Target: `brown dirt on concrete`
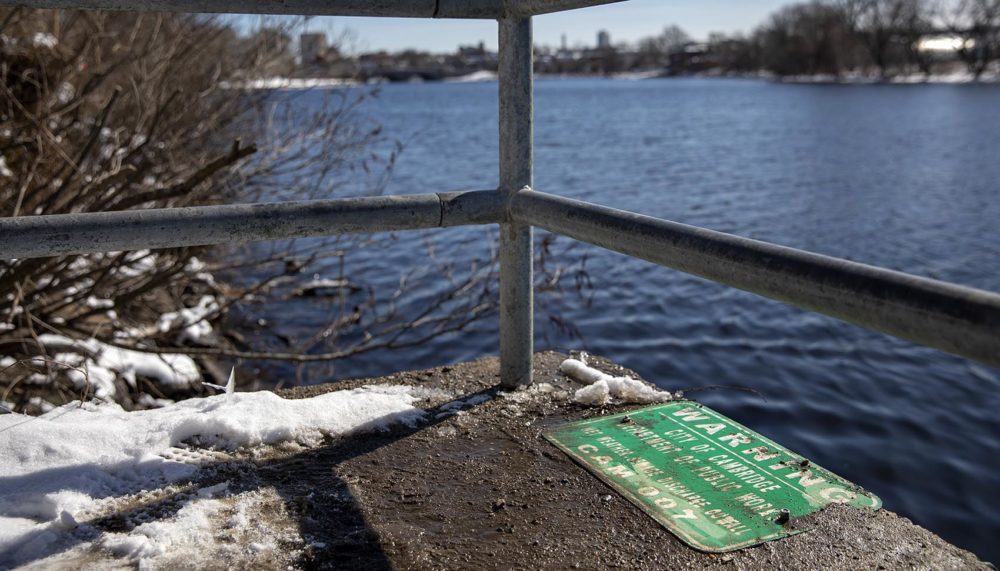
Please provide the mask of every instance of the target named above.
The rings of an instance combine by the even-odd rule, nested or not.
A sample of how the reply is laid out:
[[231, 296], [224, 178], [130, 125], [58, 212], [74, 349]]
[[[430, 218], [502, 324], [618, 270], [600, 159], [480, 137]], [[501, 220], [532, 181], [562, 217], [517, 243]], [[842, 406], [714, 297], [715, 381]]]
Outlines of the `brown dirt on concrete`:
[[[542, 430], [555, 424], [627, 410], [630, 406], [585, 407], [569, 402], [567, 392], [580, 387], [557, 372], [564, 355], [541, 352], [535, 359], [535, 382], [553, 385], [550, 393], [536, 389], [505, 394], [497, 390], [499, 364], [493, 359], [385, 377], [288, 390], [283, 396], [303, 398], [328, 391], [375, 383], [415, 385], [447, 392], [432, 402], [430, 421], [419, 427], [347, 439], [321, 448], [268, 457], [258, 477], [263, 485], [273, 485], [295, 512], [302, 534], [313, 547], [304, 551], [297, 565], [313, 568], [398, 569], [867, 569], [989, 569], [993, 567], [907, 520], [885, 510], [872, 512], [834, 506], [796, 523], [814, 528], [806, 533], [728, 554], [707, 554], [692, 550], [541, 437]], [[472, 398], [460, 414], [447, 414], [441, 407]], [[595, 358], [592, 365], [619, 375], [624, 369]]]

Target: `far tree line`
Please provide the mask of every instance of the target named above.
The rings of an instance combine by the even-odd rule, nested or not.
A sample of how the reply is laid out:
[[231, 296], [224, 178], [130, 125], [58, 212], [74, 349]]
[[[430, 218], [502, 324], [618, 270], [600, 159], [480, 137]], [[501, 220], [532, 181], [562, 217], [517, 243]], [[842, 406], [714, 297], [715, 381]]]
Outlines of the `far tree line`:
[[902, 73], [932, 73], [935, 63], [944, 57], [941, 50], [928, 49], [924, 41], [930, 38], [946, 38], [951, 49], [946, 57], [963, 64], [976, 79], [1000, 57], [1000, 0], [814, 0], [782, 7], [750, 34], [712, 34], [700, 49], [692, 50], [692, 39], [677, 26], [669, 26], [658, 36], [642, 39], [631, 51], [634, 57], [625, 61], [622, 47], [611, 49], [618, 52], [617, 62], [611, 61], [613, 71], [661, 66], [682, 72], [709, 68], [728, 73], [770, 72], [779, 76], [814, 75], [839, 76], [847, 72], [862, 72], [886, 78]]

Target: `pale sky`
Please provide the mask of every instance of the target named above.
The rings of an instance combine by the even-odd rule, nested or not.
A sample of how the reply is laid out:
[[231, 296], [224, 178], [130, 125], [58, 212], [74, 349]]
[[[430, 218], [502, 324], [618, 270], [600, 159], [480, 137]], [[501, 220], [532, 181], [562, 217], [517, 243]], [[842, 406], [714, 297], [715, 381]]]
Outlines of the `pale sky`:
[[[731, 32], [752, 30], [772, 12], [793, 0], [631, 0], [626, 2], [535, 17], [535, 44], [559, 46], [562, 34], [566, 34], [568, 44], [594, 45], [597, 31], [604, 29], [610, 33], [613, 42], [630, 41], [656, 34], [667, 25], [677, 24], [696, 39], [703, 39], [712, 31]], [[489, 48], [496, 49], [496, 23], [492, 21], [430, 20], [391, 18], [322, 18], [312, 18], [308, 24], [309, 30], [336, 33], [348, 28], [355, 39], [353, 49], [361, 51], [416, 49], [435, 52], [452, 52], [459, 45], [476, 44], [483, 40]]]

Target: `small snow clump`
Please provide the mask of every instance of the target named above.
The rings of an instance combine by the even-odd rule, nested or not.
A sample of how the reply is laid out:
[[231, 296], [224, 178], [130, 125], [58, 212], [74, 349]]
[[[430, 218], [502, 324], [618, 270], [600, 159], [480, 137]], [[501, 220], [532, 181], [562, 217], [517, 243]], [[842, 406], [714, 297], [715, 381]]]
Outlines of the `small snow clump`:
[[563, 361], [560, 367], [560, 371], [577, 381], [589, 386], [577, 390], [573, 400], [578, 403], [595, 406], [607, 404], [612, 398], [619, 399], [625, 403], [650, 404], [671, 401], [680, 398], [679, 394], [658, 390], [639, 380], [625, 376], [617, 377], [609, 375], [589, 366], [583, 361], [571, 358]]

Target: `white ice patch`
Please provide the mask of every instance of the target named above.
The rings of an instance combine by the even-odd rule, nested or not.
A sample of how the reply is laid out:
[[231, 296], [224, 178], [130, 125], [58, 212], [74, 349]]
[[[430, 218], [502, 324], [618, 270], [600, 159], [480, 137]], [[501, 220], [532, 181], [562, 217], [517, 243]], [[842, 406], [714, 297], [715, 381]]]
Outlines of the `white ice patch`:
[[[365, 387], [358, 389], [333, 392], [307, 399], [286, 400], [270, 392], [239, 393], [187, 400], [153, 410], [126, 412], [117, 404], [71, 403], [38, 417], [15, 414], [0, 415], [0, 537], [0, 569], [39, 559], [72, 542], [73, 529], [105, 510], [117, 498], [145, 490], [153, 490], [195, 474], [197, 466], [168, 459], [170, 449], [194, 440], [227, 448], [293, 441], [312, 445], [324, 437], [387, 429], [397, 423], [413, 425], [423, 419], [426, 413], [412, 405], [419, 399], [403, 387], [394, 391]], [[187, 542], [186, 530], [199, 528], [202, 516], [214, 506], [209, 498], [188, 504], [172, 521], [141, 525], [126, 536], [111, 537], [105, 547], [134, 558], [154, 556], [175, 541]]]
[[577, 381], [590, 386], [579, 389], [574, 396], [574, 401], [582, 404], [593, 405], [602, 405], [608, 403], [612, 398], [619, 399], [625, 403], [633, 403], [644, 404], [665, 402], [677, 399], [679, 396], [668, 391], [660, 391], [641, 381], [627, 376], [615, 377], [588, 366], [582, 361], [575, 359], [566, 359], [560, 366], [560, 371]]

